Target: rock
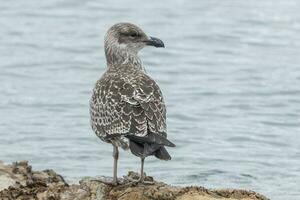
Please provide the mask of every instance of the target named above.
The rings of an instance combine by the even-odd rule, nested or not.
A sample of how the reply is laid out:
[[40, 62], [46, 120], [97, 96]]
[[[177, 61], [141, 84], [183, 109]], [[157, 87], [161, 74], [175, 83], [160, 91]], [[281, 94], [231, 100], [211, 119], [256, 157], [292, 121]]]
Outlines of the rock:
[[11, 186], [15, 184], [16, 183], [14, 179], [11, 178], [4, 174], [5, 175], [1, 175], [0, 173], [0, 191], [4, 189], [6, 189]]
[[79, 184], [69, 185], [66, 183], [62, 176], [56, 174], [53, 170], [33, 171], [27, 161], [15, 162], [11, 165], [5, 165], [0, 162], [0, 200], [29, 200], [33, 199], [42, 200], [123, 200], [132, 200], [136, 199], [147, 200], [238, 200], [269, 200], [262, 195], [252, 191], [231, 189], [211, 190], [201, 187], [181, 187], [171, 186], [161, 182], [156, 182], [152, 177], [146, 176], [145, 180], [150, 184], [143, 184], [133, 183], [128, 180], [137, 180], [139, 177], [137, 173], [131, 172], [123, 178], [118, 180], [122, 183], [116, 186], [101, 182], [106, 179], [112, 179], [109, 177], [86, 177], [79, 181]]
[[4, 177], [9, 177], [15, 181], [11, 183], [5, 187], [0, 192], [0, 200], [5, 199], [3, 200], [10, 199], [18, 200], [29, 199], [36, 199], [47, 200], [53, 199], [51, 200], [59, 199], [60, 192], [68, 188], [68, 185], [61, 176], [57, 174], [52, 170], [45, 170], [41, 172], [32, 171], [31, 167], [27, 161], [16, 162], [11, 165], [4, 165], [0, 163], [0, 180]]

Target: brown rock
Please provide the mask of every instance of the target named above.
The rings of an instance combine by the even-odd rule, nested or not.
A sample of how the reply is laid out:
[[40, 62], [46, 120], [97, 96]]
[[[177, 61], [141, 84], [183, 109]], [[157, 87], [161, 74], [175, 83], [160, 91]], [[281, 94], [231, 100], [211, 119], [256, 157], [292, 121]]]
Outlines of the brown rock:
[[210, 190], [203, 187], [181, 187], [171, 186], [161, 182], [154, 181], [152, 177], [146, 177], [146, 181], [147, 181], [153, 184], [133, 184], [127, 179], [136, 180], [139, 178], [137, 173], [131, 172], [127, 176], [120, 180], [122, 184], [115, 186], [103, 183], [97, 178], [86, 177], [81, 180], [78, 185], [68, 185], [63, 178], [52, 170], [37, 171], [33, 171], [27, 161], [15, 162], [11, 165], [5, 165], [0, 162], [0, 199], [3, 200], [64, 200], [133, 200], [137, 199], [142, 200], [238, 200], [267, 200], [269, 199], [253, 191], [230, 189]]

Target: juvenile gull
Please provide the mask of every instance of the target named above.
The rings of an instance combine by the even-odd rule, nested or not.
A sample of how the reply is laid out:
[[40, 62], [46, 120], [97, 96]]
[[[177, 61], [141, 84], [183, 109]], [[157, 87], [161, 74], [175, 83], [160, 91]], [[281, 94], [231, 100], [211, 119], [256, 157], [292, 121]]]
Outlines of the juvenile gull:
[[100, 79], [96, 82], [90, 102], [91, 127], [100, 139], [113, 145], [113, 150], [114, 166], [112, 183], [117, 184], [117, 163], [119, 154], [118, 146], [125, 150], [130, 149], [133, 154], [141, 158], [141, 174], [139, 179], [140, 183], [144, 181], [144, 175], [143, 170], [145, 157], [152, 155], [163, 160], [170, 160], [171, 158], [164, 146], [175, 147], [175, 145], [167, 139], [166, 120], [166, 109], [161, 90], [153, 79], [147, 75], [138, 56], [138, 52], [146, 46], [164, 47], [164, 43], [159, 39], [152, 37], [148, 37], [140, 28], [133, 24], [129, 23], [119, 23], [112, 26], [106, 33], [104, 45], [107, 64], [107, 69]]

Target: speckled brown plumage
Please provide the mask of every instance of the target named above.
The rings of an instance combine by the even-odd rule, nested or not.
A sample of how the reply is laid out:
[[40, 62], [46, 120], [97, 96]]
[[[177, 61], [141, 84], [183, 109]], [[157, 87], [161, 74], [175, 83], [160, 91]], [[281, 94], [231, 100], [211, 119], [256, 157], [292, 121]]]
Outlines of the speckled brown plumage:
[[124, 136], [128, 134], [133, 134], [141, 137], [146, 136], [149, 132], [161, 135], [166, 137], [166, 110], [162, 94], [157, 84], [143, 71], [136, 66], [130, 66], [116, 67], [109, 67], [100, 80], [98, 80], [94, 89], [90, 105], [91, 111], [92, 127], [98, 137], [107, 142], [111, 142], [125, 149], [128, 149], [128, 139]]
[[157, 38], [149, 37], [138, 27], [129, 23], [120, 23], [111, 27], [108, 31], [105, 37], [105, 52], [107, 63], [107, 68], [105, 72], [95, 85], [90, 103], [91, 127], [100, 139], [113, 145], [114, 149], [114, 182], [117, 182], [116, 174], [117, 172], [118, 146], [126, 150], [130, 149], [133, 154], [141, 158], [141, 181], [143, 181], [143, 167], [145, 157], [153, 155], [160, 159], [166, 160], [170, 160], [171, 158], [164, 146], [169, 146], [174, 147], [175, 145], [167, 139], [166, 120], [166, 109], [161, 90], [153, 79], [148, 76], [145, 71], [138, 56], [138, 52], [146, 46], [164, 47], [163, 42]]

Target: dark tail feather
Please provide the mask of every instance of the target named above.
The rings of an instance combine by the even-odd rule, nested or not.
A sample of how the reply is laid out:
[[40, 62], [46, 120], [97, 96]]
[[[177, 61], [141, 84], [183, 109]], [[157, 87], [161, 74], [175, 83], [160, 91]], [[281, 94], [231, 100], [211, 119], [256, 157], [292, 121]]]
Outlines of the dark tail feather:
[[156, 144], [161, 145], [172, 147], [175, 147], [175, 145], [166, 138], [162, 136], [157, 134], [149, 133], [147, 136], [143, 137], [141, 137], [133, 135], [126, 135], [127, 138], [131, 140], [136, 142], [137, 143], [152, 143]]
[[156, 157], [163, 160], [171, 160], [171, 157], [165, 148], [166, 147], [161, 146], [163, 147], [161, 147], [156, 151], [154, 155], [156, 156], [154, 157]]
[[144, 148], [144, 146], [133, 141], [129, 140], [130, 141], [129, 146], [132, 153], [133, 154], [136, 156], [141, 157], [143, 156]]
[[139, 157], [146, 157], [150, 155], [154, 155], [161, 147], [161, 145], [144, 143], [145, 144], [140, 144], [133, 141], [130, 141], [130, 149], [133, 154]]

